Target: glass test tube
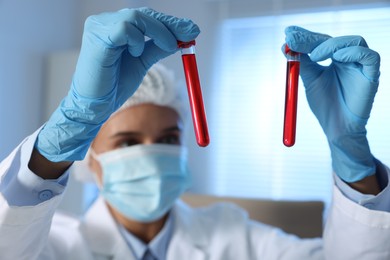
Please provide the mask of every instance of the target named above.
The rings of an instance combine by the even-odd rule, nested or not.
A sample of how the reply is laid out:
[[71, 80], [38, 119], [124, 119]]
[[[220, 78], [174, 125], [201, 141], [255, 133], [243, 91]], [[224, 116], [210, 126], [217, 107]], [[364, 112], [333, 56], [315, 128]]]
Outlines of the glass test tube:
[[188, 42], [182, 42], [178, 41], [178, 46], [181, 50], [184, 71], [186, 80], [187, 88], [191, 110], [194, 128], [195, 133], [197, 142], [199, 146], [204, 147], [208, 145], [210, 141], [209, 136], [207, 123], [202, 94], [198, 72], [195, 53], [195, 40]]
[[285, 146], [290, 147], [295, 144], [296, 130], [297, 109], [298, 95], [298, 85], [300, 66], [300, 53], [292, 51], [286, 44], [285, 47], [285, 52], [287, 56], [287, 64], [286, 83], [285, 106], [284, 121], [283, 142]]

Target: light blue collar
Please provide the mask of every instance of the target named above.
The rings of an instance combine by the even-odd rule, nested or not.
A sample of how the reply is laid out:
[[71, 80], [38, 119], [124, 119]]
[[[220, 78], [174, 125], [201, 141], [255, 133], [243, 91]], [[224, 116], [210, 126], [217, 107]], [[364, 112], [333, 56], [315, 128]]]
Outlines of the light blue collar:
[[122, 235], [127, 243], [133, 254], [135, 258], [141, 260], [143, 256], [148, 248], [151, 252], [156, 258], [158, 260], [165, 260], [168, 247], [172, 235], [173, 229], [173, 214], [169, 214], [167, 219], [161, 231], [157, 235], [149, 244], [146, 244], [125, 229], [122, 225], [117, 225], [119, 226], [119, 230]]

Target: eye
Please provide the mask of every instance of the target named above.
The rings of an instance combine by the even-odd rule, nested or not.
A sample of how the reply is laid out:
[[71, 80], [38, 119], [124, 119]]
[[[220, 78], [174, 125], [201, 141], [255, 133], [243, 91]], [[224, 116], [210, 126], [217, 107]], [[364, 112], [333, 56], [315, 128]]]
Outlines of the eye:
[[120, 140], [122, 141], [118, 142], [118, 148], [122, 148], [131, 146], [135, 145], [140, 144], [140, 141], [136, 139], [132, 138], [130, 139]]
[[178, 145], [180, 144], [180, 138], [179, 134], [173, 133], [171, 134], [167, 134], [161, 137], [157, 140], [157, 143], [165, 144], [169, 144]]

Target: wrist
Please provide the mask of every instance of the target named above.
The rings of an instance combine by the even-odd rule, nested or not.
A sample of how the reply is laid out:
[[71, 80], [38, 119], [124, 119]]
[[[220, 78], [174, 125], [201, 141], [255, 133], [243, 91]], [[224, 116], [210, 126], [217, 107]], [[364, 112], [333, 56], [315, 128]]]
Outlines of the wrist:
[[58, 162], [54, 162], [50, 161], [39, 153], [38, 150], [34, 149], [31, 156], [30, 160], [28, 164], [29, 169], [35, 174], [43, 179], [56, 179], [60, 177], [70, 166], [73, 163], [68, 161]]
[[[93, 99], [80, 96], [75, 91], [71, 90], [61, 103], [41, 130], [38, 137], [35, 147], [39, 152], [43, 156], [52, 162], [75, 161], [84, 159], [90, 144], [97, 134], [101, 126], [108, 118], [115, 109], [115, 105], [114, 98], [109, 96]], [[109, 94], [112, 96], [116, 93], [113, 92]]]
[[365, 177], [365, 178], [359, 181], [351, 183], [348, 183], [349, 186], [359, 192], [365, 194], [377, 195], [378, 194], [382, 191], [381, 190], [378, 180], [378, 179], [375, 173], [373, 173], [373, 175]]

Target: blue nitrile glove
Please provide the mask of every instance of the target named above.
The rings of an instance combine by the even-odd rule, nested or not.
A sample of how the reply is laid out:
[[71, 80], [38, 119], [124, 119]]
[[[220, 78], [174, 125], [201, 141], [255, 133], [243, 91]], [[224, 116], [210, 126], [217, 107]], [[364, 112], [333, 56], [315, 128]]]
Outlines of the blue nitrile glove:
[[[346, 36], [333, 38], [327, 35], [312, 32], [296, 26], [292, 26], [285, 29], [287, 45], [293, 50], [301, 53], [301, 69], [300, 74], [305, 87], [309, 106], [319, 121], [327, 137], [331, 151], [332, 165], [335, 172], [340, 178], [347, 182], [355, 182], [374, 174], [376, 170], [373, 156], [370, 151], [366, 135], [366, 126], [378, 87], [379, 77], [380, 57], [378, 53], [368, 48], [364, 39], [360, 36]], [[332, 63], [328, 66], [321, 66], [317, 62], [332, 58]]]
[[[178, 51], [177, 40], [188, 41], [195, 39], [200, 32], [198, 26], [190, 20], [178, 18], [160, 13], [148, 8], [124, 9], [117, 12], [99, 14], [86, 19], [81, 50], [71, 87], [69, 92], [39, 134], [38, 139], [35, 146], [41, 154], [49, 160], [54, 162], [79, 160], [83, 159], [91, 142], [94, 138], [101, 126], [115, 110], [119, 108], [135, 91], [141, 82], [147, 71], [154, 63]], [[150, 40], [145, 40], [146, 35]]]

